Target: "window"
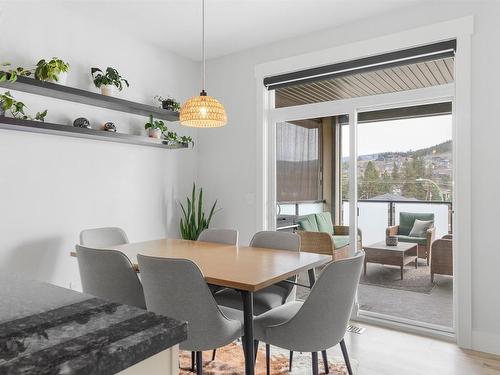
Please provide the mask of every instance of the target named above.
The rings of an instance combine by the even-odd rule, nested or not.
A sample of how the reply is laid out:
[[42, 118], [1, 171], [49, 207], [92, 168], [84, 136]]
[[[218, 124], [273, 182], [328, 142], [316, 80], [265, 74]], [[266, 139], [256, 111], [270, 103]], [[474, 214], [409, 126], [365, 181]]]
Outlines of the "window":
[[321, 171], [322, 171], [321, 152], [321, 122], [317, 120], [302, 120], [298, 121], [277, 123], [276, 133], [277, 145], [276, 151], [277, 165], [277, 198], [278, 202], [287, 202], [318, 201], [322, 200]]

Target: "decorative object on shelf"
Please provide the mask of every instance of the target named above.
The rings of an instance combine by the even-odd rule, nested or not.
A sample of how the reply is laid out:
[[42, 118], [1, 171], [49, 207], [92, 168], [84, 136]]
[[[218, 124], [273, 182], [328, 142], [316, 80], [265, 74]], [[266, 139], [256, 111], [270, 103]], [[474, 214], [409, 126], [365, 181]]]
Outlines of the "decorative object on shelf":
[[82, 128], [91, 129], [91, 126], [89, 120], [83, 117], [82, 117], [75, 119], [73, 122], [73, 126], [75, 127]]
[[396, 236], [387, 236], [386, 239], [386, 245], [389, 246], [397, 246], [398, 244], [398, 237]]
[[117, 131], [115, 124], [112, 122], [106, 122], [103, 127], [103, 129], [104, 131], [115, 132]]
[[227, 117], [226, 112], [222, 104], [215, 99], [214, 97], [208, 96], [205, 90], [205, 0], [202, 0], [202, 90], [199, 96], [195, 96], [191, 98], [182, 105], [180, 112], [180, 123], [183, 125], [193, 127], [220, 127], [226, 125], [227, 121]]
[[193, 183], [191, 198], [187, 197], [186, 202], [186, 206], [185, 208], [181, 202], [179, 202], [182, 212], [182, 216], [180, 220], [180, 230], [182, 238], [188, 240], [197, 240], [201, 232], [209, 227], [212, 218], [216, 212], [217, 199], [214, 203], [209, 213], [208, 218], [205, 217], [203, 195], [203, 190], [201, 187], [198, 194], [198, 202], [196, 199], [196, 185]]
[[170, 131], [169, 132], [167, 128], [163, 133], [164, 141], [163, 143], [171, 145], [182, 145], [189, 146], [191, 143], [194, 147], [194, 142], [191, 136], [179, 136], [176, 132]]
[[67, 72], [69, 71], [70, 65], [57, 57], [53, 57], [50, 61], [46, 61], [45, 59], [41, 59], [37, 64], [35, 71], [35, 78], [39, 80], [51, 82], [56, 82], [62, 85], [66, 84]]
[[160, 102], [160, 108], [164, 108], [163, 109], [172, 111], [179, 112], [180, 108], [180, 103], [178, 102], [172, 97], [163, 98], [163, 97], [158, 95], [153, 98], [157, 101]]
[[0, 82], [9, 81], [12, 83], [16, 82], [18, 76], [25, 76], [27, 77], [32, 75], [33, 73], [33, 69], [27, 69], [22, 67], [18, 67], [14, 69], [11, 69], [11, 63], [7, 62], [0, 64]]
[[91, 74], [93, 78], [93, 81], [96, 87], [101, 89], [101, 95], [112, 96], [116, 87], [121, 92], [123, 88], [123, 82], [129, 88], [129, 82], [121, 76], [117, 70], [111, 67], [107, 67], [105, 74], [101, 69], [93, 67], [91, 70]]
[[150, 115], [149, 118], [149, 122], [147, 122], [144, 127], [147, 131], [148, 129], [148, 135], [150, 138], [154, 138], [159, 139], [161, 138], [162, 133], [167, 131], [167, 127], [166, 127], [164, 122], [160, 120], [154, 120], [152, 115]]
[[16, 100], [9, 91], [8, 91], [0, 95], [0, 115], [5, 116], [5, 114], [8, 110], [14, 118], [28, 120], [34, 120], [43, 122], [47, 114], [47, 110], [42, 111], [36, 113], [35, 117], [25, 114], [26, 105], [22, 102]]
[[190, 143], [194, 148], [194, 142], [191, 136], [180, 136], [178, 139], [178, 143], [188, 146]]

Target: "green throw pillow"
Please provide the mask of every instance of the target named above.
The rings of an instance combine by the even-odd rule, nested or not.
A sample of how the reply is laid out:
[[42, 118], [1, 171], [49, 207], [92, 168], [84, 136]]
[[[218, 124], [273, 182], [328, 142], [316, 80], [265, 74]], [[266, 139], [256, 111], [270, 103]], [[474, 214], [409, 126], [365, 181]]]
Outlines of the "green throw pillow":
[[428, 229], [430, 229], [433, 225], [433, 221], [424, 221], [416, 219], [412, 228], [409, 234], [410, 237], [426, 237], [426, 233]]

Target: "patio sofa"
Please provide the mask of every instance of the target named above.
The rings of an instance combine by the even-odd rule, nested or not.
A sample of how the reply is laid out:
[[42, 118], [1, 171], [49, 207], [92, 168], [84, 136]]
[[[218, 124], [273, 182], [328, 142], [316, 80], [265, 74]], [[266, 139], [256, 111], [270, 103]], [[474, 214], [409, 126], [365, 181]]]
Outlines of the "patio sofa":
[[[336, 259], [340, 259], [349, 256], [349, 226], [339, 226], [333, 224], [330, 211], [302, 216], [297, 222], [299, 227], [297, 231], [301, 238], [301, 251], [330, 255]], [[362, 249], [361, 232], [358, 229], [358, 248]]]
[[435, 236], [435, 231], [434, 224], [426, 231], [425, 235], [420, 237], [410, 236], [413, 227], [416, 220], [425, 221], [431, 221], [434, 223], [434, 213], [416, 213], [400, 212], [399, 221], [399, 225], [388, 227], [386, 231], [386, 236], [397, 236], [399, 242], [403, 242], [418, 243], [418, 257], [421, 258], [426, 259], [428, 265], [429, 265], [431, 245]]

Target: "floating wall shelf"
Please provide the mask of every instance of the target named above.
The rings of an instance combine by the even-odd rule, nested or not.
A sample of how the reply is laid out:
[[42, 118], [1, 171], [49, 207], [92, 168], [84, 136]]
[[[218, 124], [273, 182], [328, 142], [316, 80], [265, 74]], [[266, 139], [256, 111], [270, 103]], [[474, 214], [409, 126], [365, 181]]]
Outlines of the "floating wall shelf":
[[20, 76], [14, 84], [8, 81], [0, 82], [0, 87], [58, 99], [99, 107], [122, 112], [145, 116], [152, 114], [155, 118], [170, 121], [179, 121], [179, 113], [144, 104], [121, 99], [67, 86], [38, 80]]
[[37, 133], [50, 134], [73, 137], [123, 143], [168, 149], [176, 149], [189, 148], [188, 144], [180, 144], [172, 145], [166, 144], [159, 140], [143, 136], [112, 132], [100, 130], [82, 128], [74, 127], [70, 125], [66, 125], [19, 119], [0, 116], [0, 129], [4, 129], [22, 131]]

